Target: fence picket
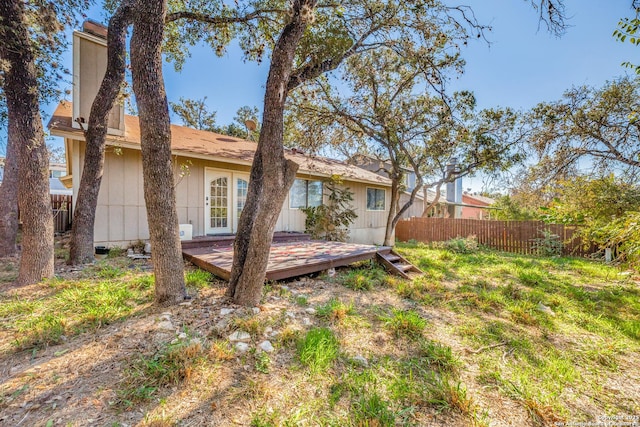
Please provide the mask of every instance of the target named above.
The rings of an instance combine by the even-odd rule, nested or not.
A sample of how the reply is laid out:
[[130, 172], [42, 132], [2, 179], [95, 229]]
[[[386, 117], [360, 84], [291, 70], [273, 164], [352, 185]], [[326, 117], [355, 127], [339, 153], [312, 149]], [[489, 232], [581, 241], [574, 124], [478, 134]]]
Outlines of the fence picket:
[[464, 219], [412, 217], [399, 222], [396, 227], [396, 238], [400, 241], [407, 241], [413, 239], [426, 243], [449, 240], [458, 237], [464, 238], [475, 235], [479, 244], [499, 250], [522, 254], [532, 254], [534, 239], [541, 237], [540, 230], [547, 230], [559, 236], [564, 243], [563, 255], [585, 256], [597, 252], [598, 248], [593, 245], [585, 248], [581, 238], [575, 236], [576, 227], [559, 224], [546, 224], [540, 221], [503, 221]]

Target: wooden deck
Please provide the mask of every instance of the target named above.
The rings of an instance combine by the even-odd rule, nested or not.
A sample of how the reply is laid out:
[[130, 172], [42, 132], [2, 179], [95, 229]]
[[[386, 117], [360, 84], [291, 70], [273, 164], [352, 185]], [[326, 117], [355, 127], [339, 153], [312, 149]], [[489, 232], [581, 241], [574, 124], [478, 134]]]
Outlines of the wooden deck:
[[[194, 239], [181, 242], [183, 249], [199, 248], [206, 247], [221, 247], [232, 246], [235, 239], [235, 234], [225, 234], [221, 235], [211, 235], [194, 237]], [[305, 233], [295, 232], [275, 232], [273, 238], [273, 243], [300, 241], [310, 241], [310, 235]]]
[[[274, 242], [272, 245], [265, 279], [272, 280], [280, 280], [321, 271], [334, 267], [344, 266], [356, 262], [375, 258], [377, 253], [388, 254], [392, 248], [386, 247], [336, 242], [312, 241], [302, 241]], [[184, 258], [199, 267], [225, 280], [229, 280], [233, 254], [232, 244], [225, 246], [183, 247], [183, 254]]]

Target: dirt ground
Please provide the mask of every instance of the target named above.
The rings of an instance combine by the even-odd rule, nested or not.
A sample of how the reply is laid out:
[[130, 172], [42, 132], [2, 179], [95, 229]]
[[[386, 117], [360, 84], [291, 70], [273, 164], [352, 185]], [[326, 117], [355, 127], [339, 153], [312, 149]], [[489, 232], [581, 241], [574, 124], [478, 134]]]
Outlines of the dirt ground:
[[[302, 278], [284, 283], [275, 283], [257, 312], [231, 304], [224, 296], [225, 283], [216, 282], [194, 294], [191, 300], [170, 308], [160, 308], [148, 304], [127, 320], [104, 326], [95, 331], [65, 338], [61, 344], [25, 351], [16, 351], [12, 345], [15, 335], [0, 327], [0, 425], [5, 426], [250, 426], [255, 413], [266, 406], [300, 414], [290, 425], [319, 425], [312, 415], [304, 415], [311, 402], [325, 403], [328, 379], [309, 376], [296, 365], [294, 349], [276, 346], [268, 373], [256, 370], [256, 348], [262, 340], [293, 330], [303, 331], [323, 323], [309, 311], [337, 296], [350, 302], [362, 313], [390, 306], [415, 309], [430, 322], [425, 336], [450, 346], [463, 363], [460, 380], [483, 413], [484, 424], [494, 426], [522, 426], [535, 425], [523, 404], [475, 381], [478, 369], [477, 358], [450, 331], [459, 320], [458, 315], [446, 310], [416, 305], [400, 298], [390, 288], [377, 288], [368, 292], [357, 292], [327, 280]], [[268, 330], [250, 338], [250, 352], [233, 354], [229, 359], [215, 358], [198, 368], [182, 383], [162, 390], [151, 400], [128, 407], [119, 404], [118, 390], [124, 387], [132, 361], [143, 355], [149, 355], [186, 333], [199, 338], [206, 350], [213, 342], [226, 339], [234, 329], [232, 319], [249, 317], [270, 325], [275, 318], [284, 319], [275, 330]], [[384, 329], [349, 327], [340, 329], [341, 351], [346, 358], [362, 355], [373, 361], [382, 357], [400, 357], [409, 351], [406, 342], [396, 339]], [[626, 374], [602, 376], [602, 393], [616, 394], [632, 402], [640, 402], [640, 391], [634, 385], [640, 384], [640, 370], [620, 369]], [[440, 411], [426, 407], [415, 412], [408, 420], [408, 424], [422, 426], [474, 426], [474, 420], [455, 411]], [[48, 292], [46, 286], [41, 284], [18, 288], [4, 283], [0, 290], [5, 296], [16, 297]], [[82, 271], [70, 269], [59, 263], [56, 274], [66, 278], [75, 278]], [[591, 400], [599, 396], [576, 396], [572, 406], [588, 408]], [[637, 354], [631, 354], [621, 363], [630, 366], [640, 366]], [[348, 410], [339, 402], [334, 410], [339, 414]], [[307, 301], [303, 306], [295, 302], [300, 297]], [[169, 319], [172, 328], [162, 326]], [[506, 349], [502, 357], [510, 357]]]

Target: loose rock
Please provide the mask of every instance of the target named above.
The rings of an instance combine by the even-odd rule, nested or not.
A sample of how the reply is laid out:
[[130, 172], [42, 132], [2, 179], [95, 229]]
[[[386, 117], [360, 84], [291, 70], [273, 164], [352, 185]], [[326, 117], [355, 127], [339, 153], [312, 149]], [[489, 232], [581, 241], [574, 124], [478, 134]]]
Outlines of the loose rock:
[[266, 352], [270, 353], [274, 351], [274, 348], [270, 341], [266, 340], [259, 344], [259, 348]]
[[251, 337], [249, 333], [242, 331], [237, 331], [233, 333], [228, 337], [229, 341], [233, 342], [242, 341], [246, 341], [250, 340]]
[[537, 306], [538, 310], [551, 316], [555, 316], [555, 312], [549, 307], [539, 302]]
[[368, 363], [367, 359], [361, 355], [356, 355], [353, 359], [354, 362], [364, 367], [368, 367], [369, 364]]
[[220, 316], [225, 316], [230, 314], [234, 312], [235, 310], [232, 308], [222, 308], [220, 311]]
[[249, 344], [242, 342], [237, 342], [235, 345], [236, 350], [241, 353], [243, 353], [249, 350]]

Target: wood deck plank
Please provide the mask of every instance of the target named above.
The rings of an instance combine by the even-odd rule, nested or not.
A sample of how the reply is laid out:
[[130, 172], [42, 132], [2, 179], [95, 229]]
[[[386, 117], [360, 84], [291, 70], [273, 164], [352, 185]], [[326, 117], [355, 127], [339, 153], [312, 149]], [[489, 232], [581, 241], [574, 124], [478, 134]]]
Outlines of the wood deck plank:
[[[375, 258], [376, 253], [388, 253], [392, 248], [336, 242], [308, 241], [276, 243], [272, 244], [266, 276], [267, 280], [280, 280], [325, 270], [334, 267], [344, 266], [356, 262]], [[225, 280], [229, 280], [233, 257], [233, 250], [231, 246], [221, 247], [210, 247], [201, 247], [183, 248], [183, 254], [184, 258], [201, 268]]]

